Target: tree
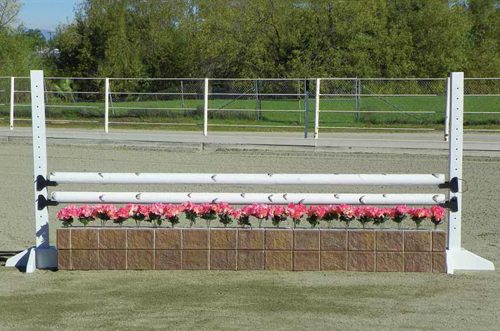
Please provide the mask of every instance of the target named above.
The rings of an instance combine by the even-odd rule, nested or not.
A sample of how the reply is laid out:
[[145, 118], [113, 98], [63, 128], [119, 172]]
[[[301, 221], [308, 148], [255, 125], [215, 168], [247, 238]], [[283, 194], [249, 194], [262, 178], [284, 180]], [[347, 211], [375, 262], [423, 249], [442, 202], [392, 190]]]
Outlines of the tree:
[[20, 2], [17, 0], [0, 0], [0, 29], [2, 29], [8, 26], [15, 21], [19, 13], [21, 6]]

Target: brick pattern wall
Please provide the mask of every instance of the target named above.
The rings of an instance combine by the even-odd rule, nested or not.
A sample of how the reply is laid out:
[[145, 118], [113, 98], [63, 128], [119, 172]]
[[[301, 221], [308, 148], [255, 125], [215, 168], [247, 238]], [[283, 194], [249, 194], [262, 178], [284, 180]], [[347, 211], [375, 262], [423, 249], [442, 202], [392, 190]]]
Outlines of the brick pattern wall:
[[250, 229], [236, 228], [188, 229], [156, 228], [64, 228], [57, 230], [58, 268], [66, 270], [262, 270], [309, 271], [422, 272], [446, 273], [446, 260], [445, 256], [446, 236], [445, 231], [378, 230], [304, 229]]

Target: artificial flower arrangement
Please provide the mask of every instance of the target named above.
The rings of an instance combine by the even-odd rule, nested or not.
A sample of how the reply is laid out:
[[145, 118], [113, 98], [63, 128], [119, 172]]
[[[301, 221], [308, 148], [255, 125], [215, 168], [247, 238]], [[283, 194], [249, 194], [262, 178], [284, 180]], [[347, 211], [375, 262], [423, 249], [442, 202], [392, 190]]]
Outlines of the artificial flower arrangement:
[[65, 227], [70, 226], [77, 220], [85, 226], [94, 221], [100, 221], [103, 227], [108, 221], [121, 225], [129, 219], [134, 220], [139, 227], [143, 221], [150, 223], [155, 227], [161, 226], [165, 220], [173, 227], [179, 223], [180, 214], [184, 214], [185, 218], [189, 220], [192, 227], [198, 219], [204, 219], [209, 228], [212, 220], [218, 219], [221, 224], [226, 227], [235, 221], [242, 227], [251, 226], [251, 216], [258, 221], [258, 226], [262, 227], [263, 223], [270, 220], [273, 226], [279, 227], [289, 218], [295, 228], [304, 219], [314, 228], [324, 221], [330, 228], [334, 221], [341, 222], [347, 227], [356, 219], [364, 228], [369, 224], [380, 226], [390, 220], [397, 223], [399, 228], [405, 220], [412, 221], [418, 229], [425, 220], [429, 220], [434, 224], [435, 228], [444, 221], [445, 209], [439, 206], [434, 206], [430, 208], [410, 208], [404, 205], [391, 208], [382, 208], [370, 206], [333, 205], [325, 206], [306, 206], [302, 204], [290, 204], [286, 206], [259, 204], [248, 205], [241, 208], [235, 208], [226, 203], [216, 203], [194, 204], [190, 202], [180, 204], [168, 204], [158, 203], [147, 205], [128, 204], [119, 208], [108, 204], [74, 206], [70, 205], [58, 211], [57, 217]]

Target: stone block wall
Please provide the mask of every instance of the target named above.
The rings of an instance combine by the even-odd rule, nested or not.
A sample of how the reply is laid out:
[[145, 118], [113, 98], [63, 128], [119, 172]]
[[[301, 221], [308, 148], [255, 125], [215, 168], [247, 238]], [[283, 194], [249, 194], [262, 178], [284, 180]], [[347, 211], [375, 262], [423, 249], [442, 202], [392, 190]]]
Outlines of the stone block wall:
[[301, 229], [289, 229], [199, 228], [180, 229], [165, 228], [65, 228], [57, 230], [58, 268], [65, 270], [261, 270], [305, 271], [421, 272], [446, 272], [446, 259], [445, 255], [446, 235], [444, 231], [413, 230]]

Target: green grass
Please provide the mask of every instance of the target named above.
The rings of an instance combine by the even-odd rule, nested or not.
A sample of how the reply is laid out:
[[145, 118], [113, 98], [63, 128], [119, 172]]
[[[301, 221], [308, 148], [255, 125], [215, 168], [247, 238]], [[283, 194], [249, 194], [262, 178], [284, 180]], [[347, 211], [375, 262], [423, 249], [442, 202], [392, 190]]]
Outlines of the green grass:
[[[362, 97], [357, 101], [350, 97], [342, 97], [321, 100], [320, 127], [344, 127], [367, 128], [380, 127], [399, 128], [404, 127], [441, 129], [444, 122], [444, 96], [423, 96], [421, 97]], [[269, 127], [275, 130], [303, 129], [305, 121], [305, 100], [262, 100], [258, 102], [253, 99], [218, 99], [209, 101], [209, 123], [218, 127], [229, 126]], [[201, 125], [203, 121], [203, 101], [198, 99], [174, 100], [145, 100], [144, 98], [119, 102], [112, 102], [110, 110], [110, 121], [121, 122], [138, 125], [142, 123], [169, 123], [173, 126], [184, 125], [184, 129]], [[47, 105], [66, 106], [62, 108], [47, 106], [47, 118], [63, 120], [86, 120], [103, 122], [104, 102], [64, 102], [60, 99], [50, 99]], [[494, 97], [465, 97], [465, 107], [467, 112], [500, 112], [500, 101]], [[500, 128], [500, 114], [465, 114], [465, 127], [490, 128]], [[17, 118], [29, 118], [30, 110], [29, 106], [18, 105], [15, 110]], [[312, 129], [314, 121], [314, 99], [308, 102], [308, 125]], [[0, 117], [8, 117], [9, 112], [8, 105], [0, 106]], [[77, 108], [82, 105], [86, 108]]]

